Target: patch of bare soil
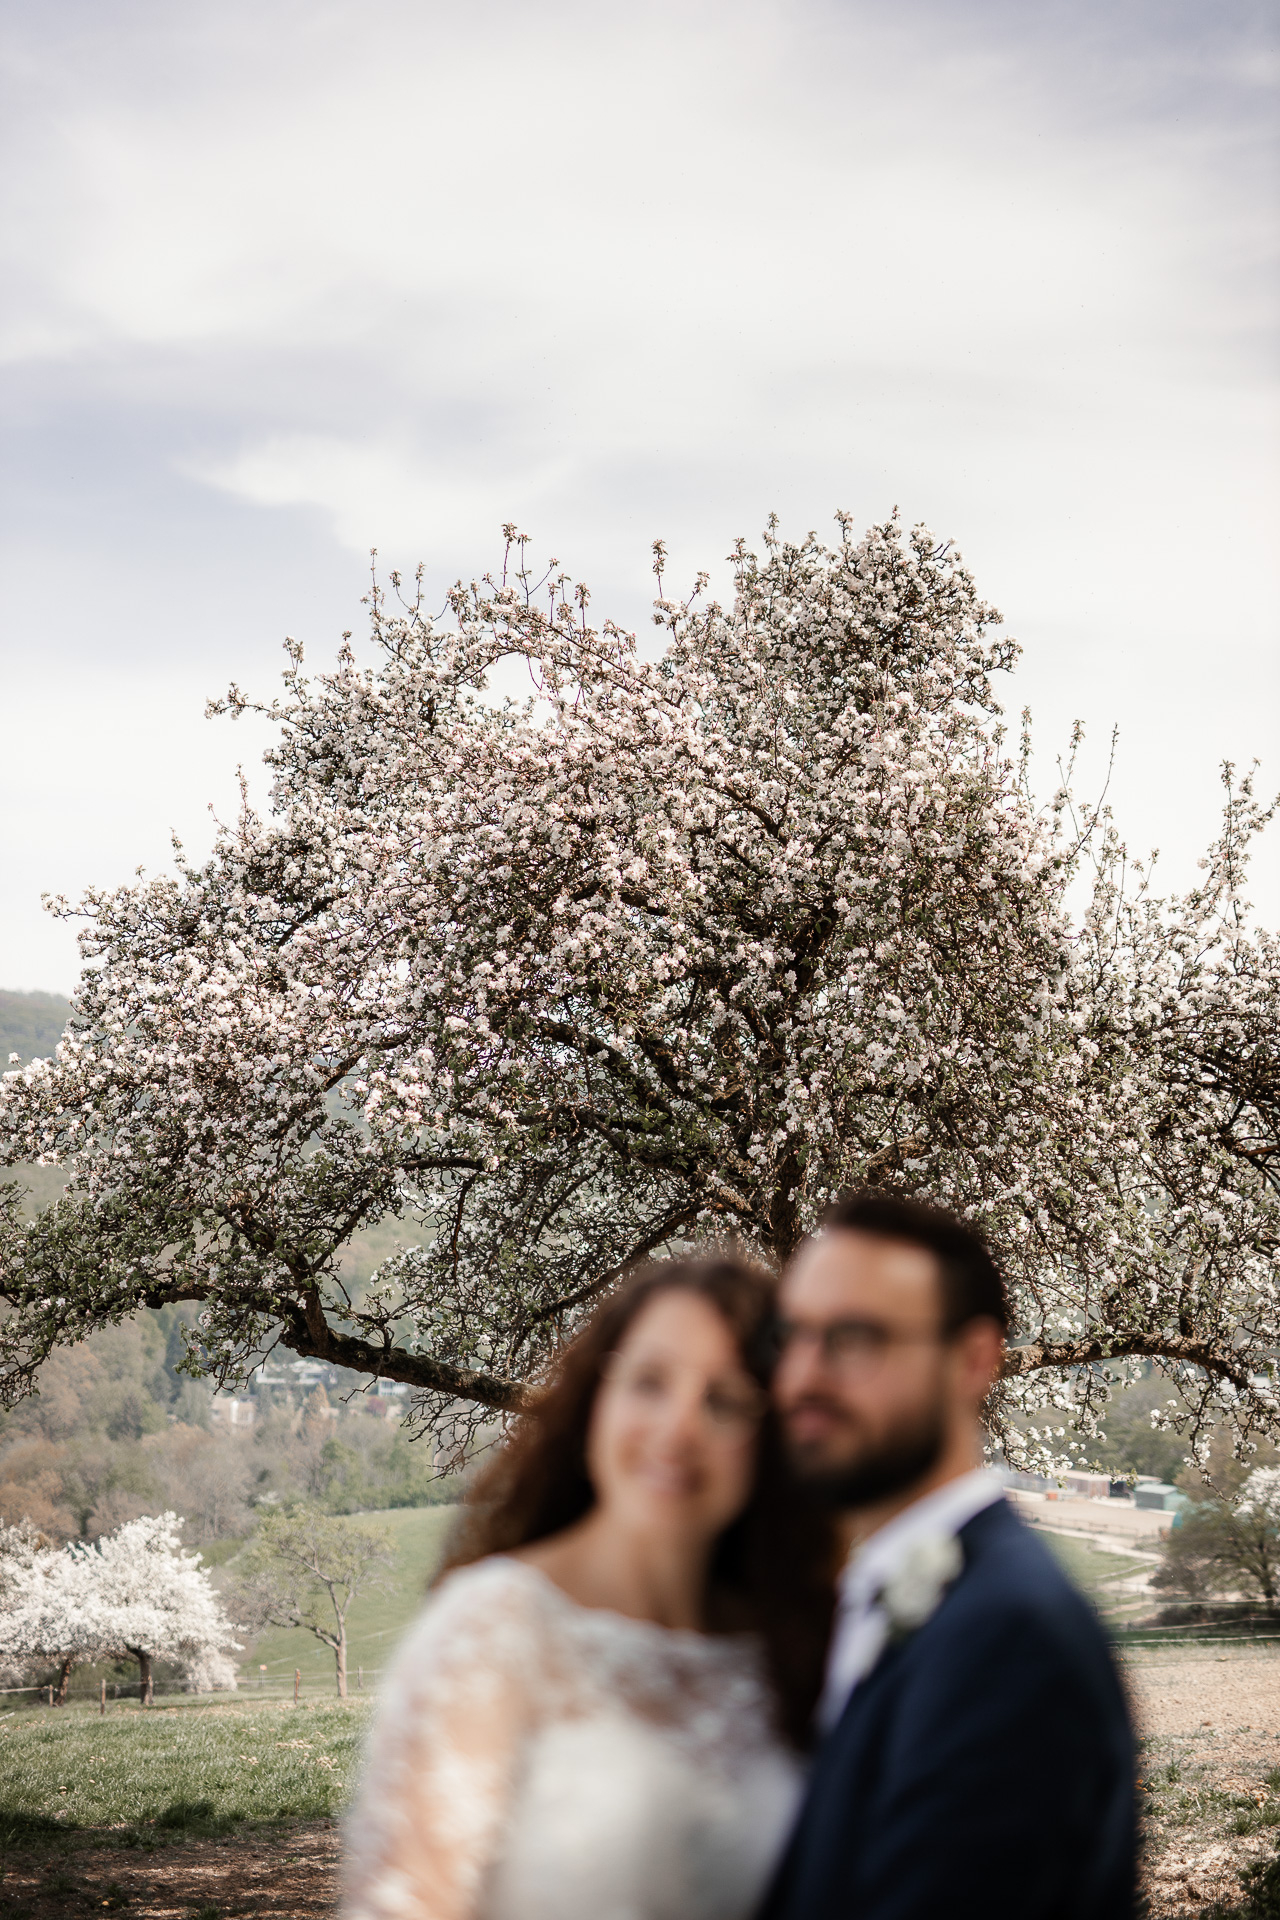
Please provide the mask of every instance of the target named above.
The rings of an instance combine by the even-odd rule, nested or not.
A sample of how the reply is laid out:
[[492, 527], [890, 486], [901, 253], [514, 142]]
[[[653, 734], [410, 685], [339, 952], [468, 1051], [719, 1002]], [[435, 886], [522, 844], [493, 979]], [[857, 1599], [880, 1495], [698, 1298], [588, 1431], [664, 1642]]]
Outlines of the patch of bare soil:
[[128, 1920], [232, 1920], [233, 1916], [261, 1916], [261, 1920], [326, 1920], [337, 1911], [340, 1835], [334, 1822], [317, 1821], [211, 1839], [193, 1839], [142, 1851], [86, 1841], [51, 1854], [48, 1849], [9, 1855], [5, 1861], [0, 1906], [8, 1920], [63, 1920], [63, 1916], [118, 1913]]
[[1142, 1730], [1146, 1735], [1228, 1733], [1235, 1729], [1280, 1737], [1280, 1650], [1266, 1645], [1225, 1648], [1212, 1642], [1202, 1649], [1145, 1649], [1130, 1654], [1125, 1661]]
[[1142, 1780], [1146, 1838], [1146, 1888], [1153, 1920], [1190, 1920], [1216, 1901], [1230, 1907], [1244, 1900], [1238, 1874], [1255, 1861], [1273, 1859], [1280, 1836], [1280, 1650], [1266, 1646], [1223, 1647], [1203, 1644], [1197, 1648], [1145, 1649], [1131, 1653], [1124, 1663], [1143, 1745]]

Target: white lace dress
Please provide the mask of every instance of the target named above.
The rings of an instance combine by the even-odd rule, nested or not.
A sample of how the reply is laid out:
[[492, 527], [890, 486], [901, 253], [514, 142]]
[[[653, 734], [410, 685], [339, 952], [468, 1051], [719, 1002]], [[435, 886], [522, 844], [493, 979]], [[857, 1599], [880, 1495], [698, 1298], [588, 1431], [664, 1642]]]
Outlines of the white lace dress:
[[801, 1785], [799, 1764], [771, 1731], [768, 1695], [754, 1641], [674, 1631], [574, 1603], [538, 1570], [497, 1555], [443, 1580], [395, 1660], [369, 1740], [365, 1771], [348, 1832], [346, 1920], [747, 1920], [761, 1896], [794, 1816]]

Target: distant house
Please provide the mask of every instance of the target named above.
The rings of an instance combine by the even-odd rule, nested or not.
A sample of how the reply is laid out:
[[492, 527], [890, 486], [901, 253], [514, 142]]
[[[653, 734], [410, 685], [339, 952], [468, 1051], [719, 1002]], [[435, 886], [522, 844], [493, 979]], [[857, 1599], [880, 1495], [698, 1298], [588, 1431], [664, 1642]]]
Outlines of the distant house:
[[1108, 1474], [1071, 1470], [1061, 1476], [1062, 1487], [1065, 1492], [1085, 1497], [1105, 1499], [1111, 1497], [1112, 1483]]
[[221, 1393], [215, 1393], [210, 1404], [210, 1419], [213, 1426], [224, 1429], [243, 1430], [253, 1427], [257, 1414], [256, 1402], [251, 1398]]
[[400, 1403], [408, 1396], [409, 1388], [405, 1382], [378, 1379], [363, 1394], [363, 1405], [366, 1412], [377, 1417], [398, 1420], [403, 1417], [403, 1408]]
[[[338, 1419], [349, 1413], [371, 1412], [382, 1418], [403, 1418], [403, 1403], [411, 1390], [402, 1382], [381, 1379], [372, 1381], [366, 1375], [314, 1359], [286, 1355], [278, 1349], [248, 1376], [244, 1391], [248, 1398], [224, 1394], [214, 1396], [215, 1419], [227, 1426], [247, 1425], [273, 1407], [292, 1413], [314, 1403], [313, 1397], [320, 1388], [331, 1403], [327, 1410], [331, 1418]], [[217, 1413], [218, 1404], [250, 1407], [249, 1413]]]
[[1187, 1495], [1171, 1485], [1154, 1481], [1140, 1481], [1135, 1487], [1134, 1493], [1135, 1505], [1141, 1509], [1177, 1512], [1190, 1502]]

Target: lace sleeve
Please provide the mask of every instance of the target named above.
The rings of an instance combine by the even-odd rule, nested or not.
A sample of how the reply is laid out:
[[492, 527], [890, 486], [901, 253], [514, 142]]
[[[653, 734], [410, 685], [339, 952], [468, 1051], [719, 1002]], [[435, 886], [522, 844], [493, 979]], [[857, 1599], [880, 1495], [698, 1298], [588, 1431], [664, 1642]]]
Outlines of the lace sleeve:
[[443, 1583], [402, 1647], [390, 1672], [369, 1740], [363, 1779], [349, 1823], [345, 1920], [475, 1920], [486, 1874], [497, 1852], [524, 1739], [546, 1709], [552, 1682], [548, 1628], [520, 1568], [496, 1559], [461, 1570]]

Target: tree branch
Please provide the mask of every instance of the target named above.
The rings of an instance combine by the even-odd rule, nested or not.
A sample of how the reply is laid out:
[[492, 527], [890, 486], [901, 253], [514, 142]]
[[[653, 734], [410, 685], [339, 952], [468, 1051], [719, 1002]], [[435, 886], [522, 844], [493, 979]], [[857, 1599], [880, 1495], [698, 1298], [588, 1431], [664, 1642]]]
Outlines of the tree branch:
[[1242, 1392], [1251, 1388], [1251, 1371], [1247, 1364], [1234, 1364], [1229, 1353], [1206, 1341], [1183, 1335], [1135, 1334], [1109, 1337], [1102, 1333], [1082, 1341], [1057, 1343], [1033, 1342], [1006, 1350], [1000, 1377], [1015, 1380], [1046, 1368], [1065, 1370], [1102, 1364], [1111, 1359], [1134, 1358], [1161, 1358], [1197, 1366], [1216, 1379], [1226, 1381]]

